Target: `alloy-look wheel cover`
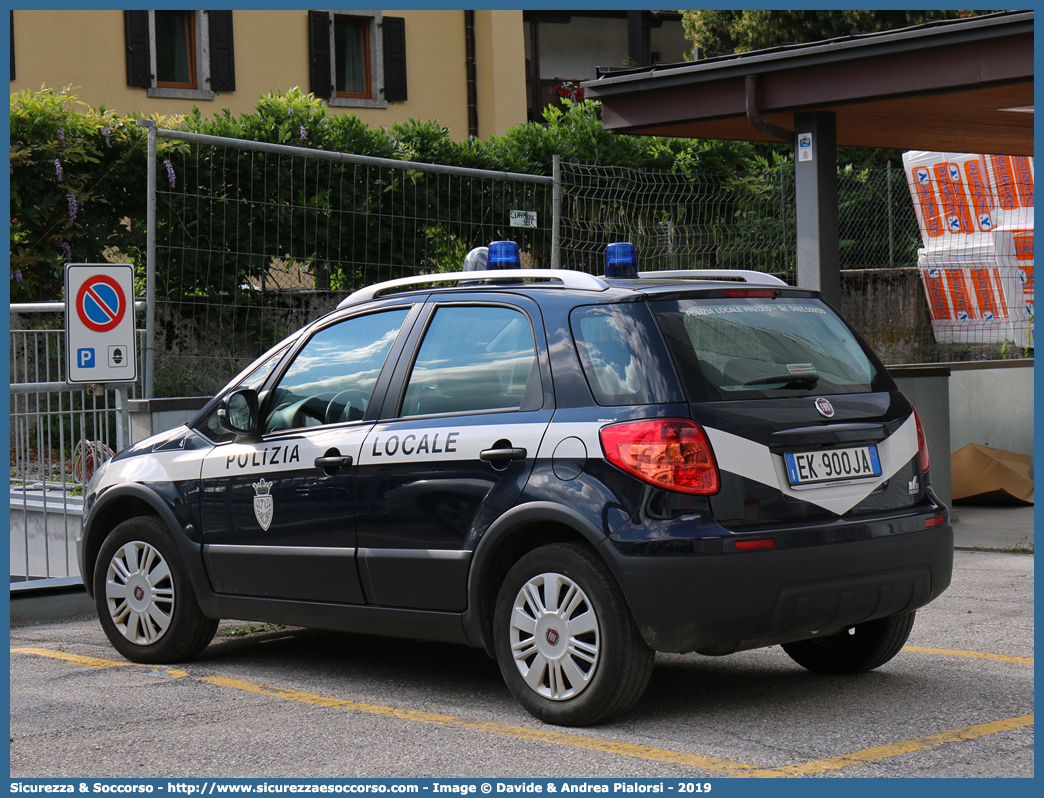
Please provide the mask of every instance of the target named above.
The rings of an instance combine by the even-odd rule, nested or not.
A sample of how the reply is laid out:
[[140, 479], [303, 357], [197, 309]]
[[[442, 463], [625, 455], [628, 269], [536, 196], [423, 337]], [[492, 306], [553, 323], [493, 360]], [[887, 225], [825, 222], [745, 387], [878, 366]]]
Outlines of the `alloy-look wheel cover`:
[[515, 665], [528, 686], [542, 697], [552, 700], [566, 700], [576, 697], [589, 685], [598, 665], [600, 648], [599, 623], [593, 607], [579, 585], [562, 574], [547, 573], [531, 577], [521, 588], [515, 599], [509, 624], [510, 643]]
[[137, 645], [150, 645], [160, 640], [168, 630], [173, 616], [175, 595], [173, 579], [168, 565], [158, 550], [149, 544], [141, 541], [132, 541], [123, 545], [113, 556], [107, 568], [105, 591], [107, 605], [110, 616], [118, 631], [129, 641]]

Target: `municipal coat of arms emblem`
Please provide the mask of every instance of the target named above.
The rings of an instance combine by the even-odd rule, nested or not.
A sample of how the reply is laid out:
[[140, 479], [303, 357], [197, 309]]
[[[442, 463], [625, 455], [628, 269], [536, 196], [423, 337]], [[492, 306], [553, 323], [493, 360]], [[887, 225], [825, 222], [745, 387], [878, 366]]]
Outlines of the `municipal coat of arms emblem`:
[[256, 494], [253, 500], [253, 505], [256, 518], [263, 530], [267, 531], [271, 524], [274, 512], [273, 499], [270, 492], [273, 482], [266, 482], [263, 477], [258, 483], [252, 483]]

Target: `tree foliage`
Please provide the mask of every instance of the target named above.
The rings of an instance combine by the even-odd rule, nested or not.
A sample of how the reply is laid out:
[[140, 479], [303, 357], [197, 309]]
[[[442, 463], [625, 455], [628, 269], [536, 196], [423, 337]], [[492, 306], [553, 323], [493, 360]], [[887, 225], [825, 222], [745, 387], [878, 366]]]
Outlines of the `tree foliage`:
[[682, 12], [683, 25], [687, 38], [703, 50], [704, 57], [712, 57], [718, 54], [753, 51], [787, 44], [816, 42], [861, 33], [869, 33], [915, 26], [931, 20], [959, 18], [962, 12], [940, 10], [687, 10]]

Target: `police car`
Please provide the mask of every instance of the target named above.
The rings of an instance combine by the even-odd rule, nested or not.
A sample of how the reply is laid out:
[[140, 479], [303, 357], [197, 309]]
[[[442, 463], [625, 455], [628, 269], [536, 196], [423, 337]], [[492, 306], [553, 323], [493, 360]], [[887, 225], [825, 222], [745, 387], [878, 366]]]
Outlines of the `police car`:
[[634, 706], [648, 683], [656, 651], [716, 655], [779, 644], [798, 664], [818, 673], [848, 674], [876, 668], [900, 652], [918, 610], [950, 584], [953, 540], [947, 510], [930, 488], [928, 452], [918, 415], [862, 340], [819, 295], [760, 273], [735, 271], [638, 272], [630, 244], [609, 245], [604, 277], [566, 270], [522, 269], [513, 242], [493, 242], [485, 270], [404, 278], [367, 287], [260, 358], [186, 425], [132, 445], [98, 469], [87, 488], [78, 562], [111, 644], [134, 662], [172, 662], [195, 656], [208, 644], [221, 617], [472, 645], [497, 658], [508, 687], [527, 711], [550, 724], [581, 725], [603, 721]]

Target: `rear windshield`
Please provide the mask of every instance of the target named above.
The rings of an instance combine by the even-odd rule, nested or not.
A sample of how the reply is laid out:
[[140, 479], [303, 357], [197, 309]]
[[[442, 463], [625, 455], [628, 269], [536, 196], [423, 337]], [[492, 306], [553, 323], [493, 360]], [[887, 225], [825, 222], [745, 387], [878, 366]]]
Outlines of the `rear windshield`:
[[715, 298], [660, 301], [651, 304], [668, 343], [689, 402], [767, 397], [854, 393], [887, 390], [893, 386], [874, 356], [863, 347], [845, 323], [826, 305], [818, 299], [777, 297], [728, 299]]

